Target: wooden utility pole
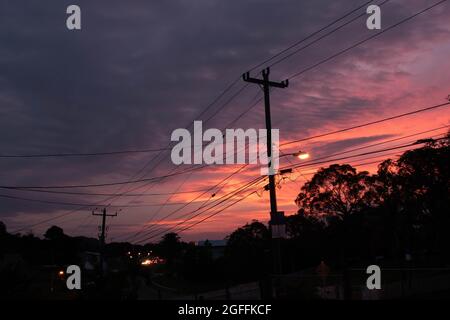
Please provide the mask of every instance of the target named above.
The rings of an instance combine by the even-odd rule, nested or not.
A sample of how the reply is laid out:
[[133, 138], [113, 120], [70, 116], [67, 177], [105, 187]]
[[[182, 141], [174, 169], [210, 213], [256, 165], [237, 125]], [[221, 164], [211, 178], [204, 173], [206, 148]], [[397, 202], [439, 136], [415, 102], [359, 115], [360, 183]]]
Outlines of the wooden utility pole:
[[271, 122], [270, 103], [270, 87], [280, 88], [284, 88], [288, 87], [288, 80], [280, 82], [274, 82], [269, 80], [270, 69], [266, 68], [262, 73], [263, 78], [259, 79], [250, 77], [249, 72], [243, 74], [243, 79], [244, 81], [257, 84], [262, 87], [264, 93], [265, 111], [265, 120], [267, 132], [267, 155], [269, 160], [268, 164], [269, 172], [268, 170], [269, 181], [270, 203], [271, 208], [270, 215], [270, 223], [272, 234], [273, 250], [273, 270], [275, 274], [279, 274], [282, 272], [281, 261], [281, 256], [280, 239], [284, 237], [285, 232], [284, 213], [277, 210], [277, 206], [275, 182], [275, 172], [273, 172], [272, 163], [272, 153], [273, 149], [271, 132], [272, 128]]
[[117, 212], [113, 214], [107, 214], [106, 208], [103, 208], [102, 212], [100, 213], [95, 213], [95, 210], [92, 211], [92, 215], [97, 216], [101, 216], [102, 220], [101, 231], [99, 235], [100, 245], [100, 273], [103, 277], [103, 271], [104, 255], [104, 251], [106, 236], [105, 237], [106, 223], [106, 216], [113, 217], [117, 216]]

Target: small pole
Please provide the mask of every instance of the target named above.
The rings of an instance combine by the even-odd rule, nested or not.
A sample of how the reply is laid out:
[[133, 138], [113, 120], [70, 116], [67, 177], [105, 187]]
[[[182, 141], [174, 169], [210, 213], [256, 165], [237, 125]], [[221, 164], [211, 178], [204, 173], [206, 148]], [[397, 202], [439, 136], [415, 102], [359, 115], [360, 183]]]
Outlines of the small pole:
[[95, 210], [92, 211], [92, 215], [97, 216], [101, 216], [102, 218], [101, 232], [99, 236], [100, 244], [100, 273], [101, 277], [103, 277], [103, 273], [104, 255], [104, 251], [106, 239], [105, 233], [106, 227], [106, 216], [113, 217], [117, 216], [117, 212], [113, 214], [107, 214], [106, 208], [103, 208], [102, 213], [99, 214], [95, 213]]

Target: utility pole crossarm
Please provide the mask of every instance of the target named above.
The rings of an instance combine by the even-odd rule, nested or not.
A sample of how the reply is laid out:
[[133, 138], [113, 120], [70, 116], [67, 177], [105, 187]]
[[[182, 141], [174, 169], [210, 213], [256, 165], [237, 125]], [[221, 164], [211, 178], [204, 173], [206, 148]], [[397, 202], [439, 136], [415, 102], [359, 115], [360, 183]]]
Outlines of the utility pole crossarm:
[[[103, 213], [98, 213], [92, 212], [92, 215], [97, 216], [103, 216]], [[113, 214], [105, 214], [105, 216], [108, 216], [113, 217], [117, 216], [117, 212]]]
[[[287, 79], [283, 81], [279, 82], [269, 81], [270, 80], [259, 79], [251, 77], [249, 72], [247, 72], [242, 75], [243, 80], [246, 82], [254, 83], [256, 84], [263, 85], [265, 84], [269, 86], [269, 87], [284, 88], [288, 87], [289, 83], [289, 80]], [[269, 74], [269, 69], [267, 69], [263, 71], [263, 76], [265, 73], [267, 77]]]

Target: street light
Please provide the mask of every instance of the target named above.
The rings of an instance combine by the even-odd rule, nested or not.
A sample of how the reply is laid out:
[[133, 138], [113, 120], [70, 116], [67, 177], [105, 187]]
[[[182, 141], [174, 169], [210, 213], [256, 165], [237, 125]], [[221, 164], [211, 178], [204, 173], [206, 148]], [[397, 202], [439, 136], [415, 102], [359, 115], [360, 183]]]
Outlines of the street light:
[[305, 160], [309, 158], [310, 156], [310, 154], [306, 152], [302, 151], [299, 151], [297, 152], [285, 154], [280, 155], [280, 159], [282, 157], [289, 156], [293, 156], [299, 158], [301, 160]]
[[[280, 211], [271, 212], [271, 218], [270, 222], [272, 231], [272, 237], [277, 238], [285, 238], [285, 231], [284, 212]], [[289, 153], [280, 155], [279, 157], [292, 156], [296, 157], [302, 160], [308, 159], [310, 155], [307, 152], [300, 151], [293, 153]], [[281, 169], [278, 174], [282, 176], [286, 174], [291, 174], [294, 170], [291, 168], [287, 168], [285, 169]], [[270, 191], [270, 183], [263, 188]]]
[[305, 160], [309, 158], [310, 157], [309, 153], [301, 151], [297, 152], [292, 155], [300, 159], [301, 160]]

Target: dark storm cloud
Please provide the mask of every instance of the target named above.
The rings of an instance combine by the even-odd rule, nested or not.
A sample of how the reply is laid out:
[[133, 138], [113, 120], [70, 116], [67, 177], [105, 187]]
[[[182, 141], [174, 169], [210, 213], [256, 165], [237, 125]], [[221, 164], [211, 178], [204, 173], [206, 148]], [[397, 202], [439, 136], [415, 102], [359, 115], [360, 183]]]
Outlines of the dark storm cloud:
[[[178, 0], [174, 1], [121, 1], [117, 0], [75, 1], [82, 8], [82, 31], [70, 32], [65, 28], [66, 8], [72, 1], [49, 0], [45, 1], [2, 0], [0, 14], [0, 142], [3, 153], [87, 152], [167, 146], [171, 130], [185, 125], [229, 83], [248, 68], [361, 3], [357, 0], [345, 1], [322, 0], [318, 1], [275, 0], [221, 1]], [[280, 128], [285, 137], [298, 136], [298, 131], [307, 133], [323, 125], [355, 117], [355, 111], [371, 113], [379, 100], [352, 96], [350, 88], [341, 87], [335, 80], [346, 75], [346, 69], [355, 71], [351, 58], [344, 58], [341, 64], [328, 66], [308, 81], [298, 81], [285, 95], [274, 93], [279, 109], [274, 115], [274, 124]], [[6, 185], [94, 183], [126, 179], [140, 168], [152, 155], [141, 156], [86, 159], [1, 160], [0, 180]], [[362, 20], [328, 41], [306, 50], [300, 59], [293, 57], [274, 71], [274, 77], [281, 77], [314, 62], [355, 39], [348, 36], [365, 25]], [[245, 90], [245, 97], [235, 102], [209, 124], [219, 128], [240, 113], [257, 91], [253, 88]], [[19, 212], [47, 212], [54, 208], [1, 200], [2, 204], [1, 215]], [[262, 107], [240, 121], [242, 127], [262, 125]], [[386, 21], [408, 14], [397, 4], [392, 6]], [[374, 51], [359, 49], [358, 54], [366, 60], [374, 59]], [[86, 202], [90, 199], [58, 197], [59, 201]], [[404, 43], [424, 36], [411, 34], [404, 39]], [[424, 26], [430, 31], [441, 30], [434, 24], [428, 23]], [[400, 36], [389, 35], [386, 41], [397, 42]], [[422, 7], [426, 1], [410, 1]], [[169, 165], [166, 159], [162, 167]], [[384, 41], [383, 48], [390, 44]]]

